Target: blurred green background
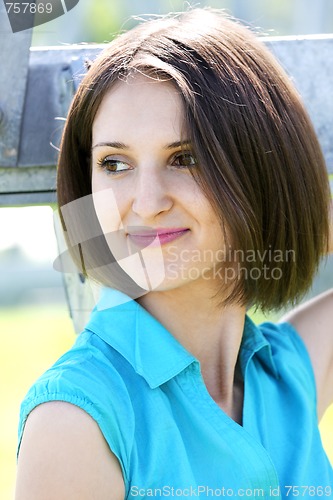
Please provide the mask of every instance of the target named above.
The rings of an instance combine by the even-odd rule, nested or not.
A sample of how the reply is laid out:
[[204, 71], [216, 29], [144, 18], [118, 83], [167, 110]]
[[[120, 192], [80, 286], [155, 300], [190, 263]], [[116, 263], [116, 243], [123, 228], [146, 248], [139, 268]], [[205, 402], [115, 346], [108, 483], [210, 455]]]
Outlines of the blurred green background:
[[[1, 401], [0, 424], [0, 500], [13, 499], [16, 467], [17, 426], [20, 402], [30, 386], [76, 339], [68, 312], [61, 274], [53, 270], [52, 263], [57, 255], [57, 246], [53, 231], [52, 211], [50, 207], [0, 208], [0, 387]], [[333, 1], [326, 0], [231, 0], [188, 2], [176, 0], [80, 0], [79, 4], [70, 12], [57, 19], [34, 30], [33, 45], [66, 45], [72, 43], [99, 43], [111, 40], [115, 34], [128, 29], [137, 22], [137, 18], [146, 14], [161, 14], [169, 12], [186, 10], [188, 5], [222, 8], [257, 29], [258, 33], [272, 35], [301, 35], [321, 33], [333, 33]], [[326, 449], [333, 463], [333, 407], [327, 413], [321, 425], [321, 431]], [[331, 270], [333, 263], [332, 258], [322, 270], [315, 284], [313, 294], [333, 286]], [[260, 322], [263, 318], [256, 314], [255, 321]]]
[[225, 9], [231, 14], [263, 32], [272, 35], [283, 35], [325, 33], [333, 33], [333, 2], [329, 0], [205, 0], [198, 1], [169, 0], [80, 0], [78, 5], [71, 11], [58, 19], [45, 25], [41, 25], [34, 30], [33, 45], [55, 45], [82, 42], [96, 42], [101, 43], [110, 40], [114, 33], [129, 29], [136, 21], [132, 16], [141, 16], [147, 14], [162, 14], [172, 11], [182, 11], [187, 9], [188, 5], [199, 6], [208, 6]]

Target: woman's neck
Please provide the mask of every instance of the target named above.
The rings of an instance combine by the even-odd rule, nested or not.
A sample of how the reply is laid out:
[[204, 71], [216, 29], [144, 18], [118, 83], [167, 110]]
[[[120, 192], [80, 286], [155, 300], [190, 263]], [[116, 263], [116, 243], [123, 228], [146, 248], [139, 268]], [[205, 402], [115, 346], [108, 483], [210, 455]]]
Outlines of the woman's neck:
[[[168, 291], [152, 292], [140, 298], [138, 302], [163, 324], [174, 337], [200, 362], [202, 375], [207, 389], [214, 401], [226, 411], [234, 419], [239, 421], [240, 397], [242, 382], [237, 362], [244, 327], [245, 315], [245, 307], [237, 305], [219, 306], [210, 293], [199, 286], [182, 287]], [[236, 412], [239, 418], [234, 418]]]

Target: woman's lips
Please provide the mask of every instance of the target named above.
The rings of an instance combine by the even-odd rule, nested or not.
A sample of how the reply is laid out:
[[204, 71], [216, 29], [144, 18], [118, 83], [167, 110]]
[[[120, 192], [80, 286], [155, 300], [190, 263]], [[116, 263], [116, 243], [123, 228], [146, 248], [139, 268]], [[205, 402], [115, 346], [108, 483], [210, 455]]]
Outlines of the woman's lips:
[[140, 248], [151, 247], [157, 247], [171, 242], [177, 239], [182, 236], [190, 230], [186, 228], [173, 228], [171, 229], [159, 229], [147, 231], [134, 231], [128, 233], [130, 240], [134, 245]]

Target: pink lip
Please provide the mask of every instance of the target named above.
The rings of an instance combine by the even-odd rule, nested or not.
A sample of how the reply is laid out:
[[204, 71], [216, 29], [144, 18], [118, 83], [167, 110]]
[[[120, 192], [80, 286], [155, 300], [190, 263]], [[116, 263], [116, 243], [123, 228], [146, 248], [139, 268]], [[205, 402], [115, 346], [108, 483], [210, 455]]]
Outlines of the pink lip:
[[144, 248], [148, 246], [155, 247], [169, 243], [177, 239], [189, 231], [187, 228], [157, 228], [149, 231], [143, 230], [145, 231], [136, 230], [128, 234], [130, 239], [136, 246], [140, 248]]

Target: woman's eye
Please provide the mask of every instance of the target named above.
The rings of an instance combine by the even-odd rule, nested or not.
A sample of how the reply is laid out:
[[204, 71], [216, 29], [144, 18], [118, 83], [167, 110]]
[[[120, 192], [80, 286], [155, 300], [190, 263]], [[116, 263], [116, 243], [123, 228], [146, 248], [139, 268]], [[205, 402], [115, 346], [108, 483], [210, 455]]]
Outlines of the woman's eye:
[[183, 152], [174, 156], [174, 157], [171, 164], [174, 166], [181, 168], [188, 168], [196, 165], [197, 164], [196, 160], [193, 155], [189, 152]]
[[97, 164], [108, 174], [115, 174], [133, 169], [128, 164], [120, 160], [110, 158], [106, 157], [106, 158], [97, 161]]

